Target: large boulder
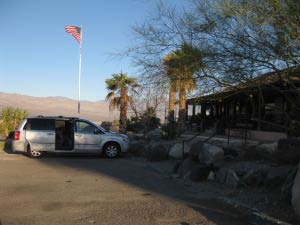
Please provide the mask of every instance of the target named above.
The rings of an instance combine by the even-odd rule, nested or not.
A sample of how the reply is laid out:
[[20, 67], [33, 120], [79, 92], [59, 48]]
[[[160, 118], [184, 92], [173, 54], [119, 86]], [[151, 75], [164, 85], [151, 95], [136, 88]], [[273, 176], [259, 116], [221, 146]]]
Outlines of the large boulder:
[[297, 165], [296, 167], [292, 168], [290, 172], [285, 180], [285, 181], [281, 188], [281, 193], [284, 198], [287, 202], [291, 203], [292, 199], [292, 190], [294, 182], [298, 169]]
[[224, 167], [225, 168], [220, 168], [220, 169], [216, 171], [215, 176], [215, 180], [220, 183], [225, 184], [229, 186], [234, 188], [238, 188], [241, 184], [242, 183], [240, 179], [237, 175], [233, 169]]
[[152, 161], [156, 161], [165, 160], [168, 158], [168, 154], [169, 150], [168, 147], [160, 142], [150, 142], [146, 147], [146, 158]]
[[253, 166], [249, 166], [249, 169], [246, 174], [245, 174], [241, 176], [242, 178], [243, 183], [247, 184], [249, 186], [259, 186], [263, 185], [266, 177], [269, 171], [269, 167], [266, 165], [261, 165], [253, 164]]
[[157, 141], [161, 140], [162, 136], [163, 136], [163, 132], [160, 128], [156, 128], [156, 129], [149, 131], [145, 136], [146, 140], [153, 141]]
[[262, 146], [258, 147], [259, 146], [249, 146], [248, 148], [247, 146], [241, 154], [240, 157], [242, 160], [251, 161], [259, 161], [263, 160], [268, 161], [272, 160], [273, 153], [272, 155], [271, 151], [267, 150], [267, 148]]
[[181, 159], [183, 158], [183, 152], [184, 152], [184, 154], [188, 154], [186, 153], [190, 152], [190, 147], [189, 145], [185, 143], [184, 146], [184, 151], [183, 150], [183, 146], [182, 143], [176, 143], [171, 149], [169, 153], [169, 158], [176, 159]]
[[300, 143], [300, 139], [294, 138], [291, 138], [287, 139], [280, 139], [278, 142], [278, 151], [275, 152], [275, 156], [277, 160], [278, 163], [287, 164], [291, 164], [296, 165], [299, 163], [300, 159], [300, 147], [299, 149]]
[[200, 163], [209, 164], [218, 165], [223, 161], [224, 157], [224, 152], [222, 148], [217, 146], [201, 142], [196, 142], [198, 143], [194, 143], [191, 147], [190, 154], [190, 158], [194, 160], [198, 160]]
[[146, 144], [145, 141], [141, 140], [134, 140], [136, 141], [131, 141], [129, 145], [129, 152], [137, 156], [143, 156], [145, 153], [145, 148]]
[[258, 165], [257, 166], [257, 162], [253, 161], [243, 161], [235, 163], [232, 167], [236, 174], [240, 177], [242, 177], [251, 171], [257, 169]]
[[227, 172], [226, 178], [225, 180], [225, 184], [231, 187], [236, 188], [240, 187], [241, 183], [240, 179], [239, 178], [236, 174], [232, 169], [229, 169]]
[[199, 157], [199, 161], [203, 163], [210, 164], [218, 164], [223, 161], [224, 157], [224, 152], [222, 148], [217, 146], [212, 145], [205, 143], [202, 146], [202, 151], [201, 149], [200, 153], [198, 157]]
[[211, 170], [211, 167], [207, 165], [201, 164], [197, 165], [192, 166], [190, 175], [190, 179], [193, 181], [202, 181], [207, 180], [208, 177]]
[[292, 190], [292, 204], [297, 215], [300, 216], [300, 164], [299, 162], [298, 169], [296, 176], [294, 180], [294, 184]]
[[177, 170], [177, 172], [180, 177], [184, 177], [188, 174], [189, 174], [192, 169], [196, 164], [197, 166], [197, 163], [189, 158], [186, 158], [179, 166]]
[[282, 167], [270, 167], [270, 168], [266, 177], [264, 181], [264, 185], [268, 187], [275, 188], [281, 188], [289, 174], [292, 170], [290, 169], [292, 168], [280, 166]]
[[277, 142], [273, 142], [271, 143], [263, 143], [256, 146], [257, 150], [264, 151], [270, 154], [272, 154], [276, 152], [278, 148], [278, 144]]
[[225, 158], [227, 155], [227, 158], [235, 158], [239, 156], [239, 150], [232, 147], [223, 147], [224, 153]]
[[[250, 186], [260, 186], [265, 184], [266, 178], [268, 175], [270, 170], [270, 166], [266, 164], [262, 164], [261, 162], [251, 161], [243, 161], [235, 164], [232, 168], [242, 181], [242, 183], [247, 185]], [[270, 175], [270, 179], [271, 181], [273, 176], [271, 173]]]
[[222, 184], [225, 183], [227, 175], [229, 169], [224, 167], [225, 168], [222, 168], [218, 169], [215, 173], [215, 179], [217, 182]]
[[224, 153], [223, 149], [217, 146], [212, 145], [208, 144], [205, 143], [203, 146], [204, 147], [202, 151], [201, 150], [201, 155], [199, 155], [199, 158], [200, 162], [206, 163], [209, 164], [217, 164], [221, 162], [224, 158]]
[[198, 161], [199, 160], [199, 156], [198, 158], [200, 152], [202, 148], [203, 143], [201, 142], [196, 142], [198, 143], [193, 143], [190, 148], [189, 157], [190, 159], [194, 161]]

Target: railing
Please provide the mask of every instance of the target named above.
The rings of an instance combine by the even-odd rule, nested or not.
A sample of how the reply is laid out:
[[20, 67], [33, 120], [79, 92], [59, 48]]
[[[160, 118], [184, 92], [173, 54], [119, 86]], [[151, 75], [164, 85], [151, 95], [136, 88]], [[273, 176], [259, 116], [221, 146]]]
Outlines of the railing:
[[[228, 130], [228, 134], [227, 137], [228, 135], [227, 139], [229, 140], [227, 142], [229, 145], [230, 141], [230, 137], [238, 137], [243, 138], [245, 143], [247, 143], [247, 141], [249, 130], [245, 128], [230, 128], [229, 126]], [[231, 135], [231, 130], [237, 131], [237, 132], [241, 134], [242, 135]]]

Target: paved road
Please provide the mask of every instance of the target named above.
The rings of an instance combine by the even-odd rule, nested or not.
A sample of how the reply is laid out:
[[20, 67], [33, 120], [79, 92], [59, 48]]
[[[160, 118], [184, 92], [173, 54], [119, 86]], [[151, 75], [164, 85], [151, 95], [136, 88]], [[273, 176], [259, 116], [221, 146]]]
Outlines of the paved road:
[[160, 224], [164, 225], [173, 224], [187, 225], [192, 224], [212, 224], [239, 225], [248, 224], [246, 219], [233, 209], [223, 205], [220, 201], [214, 200], [206, 191], [195, 193], [182, 183], [172, 179], [168, 179], [145, 166], [143, 161], [127, 157], [114, 160], [110, 160], [95, 156], [82, 157], [74, 156], [49, 156], [38, 160], [28, 158], [22, 155], [10, 154], [0, 151], [0, 218], [2, 225], [11, 224], [73, 224], [138, 224]]

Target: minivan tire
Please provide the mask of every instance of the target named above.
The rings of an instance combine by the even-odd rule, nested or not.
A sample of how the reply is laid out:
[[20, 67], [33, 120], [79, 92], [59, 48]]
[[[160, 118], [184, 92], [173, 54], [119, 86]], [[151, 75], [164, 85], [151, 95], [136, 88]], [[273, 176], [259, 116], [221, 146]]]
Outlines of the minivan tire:
[[112, 142], [108, 142], [110, 143], [106, 143], [103, 148], [103, 152], [106, 157], [112, 159], [112, 158], [116, 158], [119, 155], [120, 151], [120, 147], [118, 143]]
[[37, 151], [31, 150], [31, 148], [29, 144], [27, 147], [27, 153], [30, 158], [38, 158], [42, 157], [43, 153], [42, 151]]

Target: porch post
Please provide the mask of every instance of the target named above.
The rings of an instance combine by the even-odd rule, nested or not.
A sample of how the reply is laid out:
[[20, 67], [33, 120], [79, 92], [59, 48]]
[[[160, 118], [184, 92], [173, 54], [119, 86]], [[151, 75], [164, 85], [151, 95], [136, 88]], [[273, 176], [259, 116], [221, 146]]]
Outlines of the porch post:
[[233, 111], [233, 122], [235, 125], [236, 117], [236, 113], [237, 115], [236, 108], [236, 102], [237, 104], [236, 96], [234, 97], [233, 108], [234, 106]]
[[216, 116], [218, 119], [219, 115], [219, 110], [220, 106], [219, 108], [219, 103], [217, 100], [215, 104], [216, 110]]
[[203, 118], [203, 120], [206, 116], [206, 102], [202, 102], [201, 107], [201, 118]]
[[258, 92], [258, 131], [261, 130], [261, 112], [262, 114], [261, 109], [261, 104], [262, 106], [261, 101], [261, 91], [259, 87]]
[[194, 118], [196, 110], [196, 106], [195, 103], [193, 103], [192, 108], [192, 115]]

